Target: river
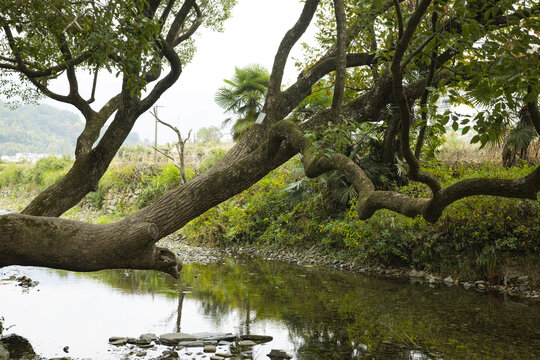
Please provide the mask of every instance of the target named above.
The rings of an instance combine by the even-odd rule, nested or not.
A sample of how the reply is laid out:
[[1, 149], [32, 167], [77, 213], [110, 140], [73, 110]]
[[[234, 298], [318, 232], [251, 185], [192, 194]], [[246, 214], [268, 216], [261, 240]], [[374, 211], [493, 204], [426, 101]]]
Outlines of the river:
[[[222, 262], [207, 265], [195, 264], [185, 265], [179, 280], [155, 271], [110, 270], [91, 273], [79, 273], [31, 267], [8, 267], [0, 270], [0, 317], [4, 317], [4, 334], [15, 333], [28, 339], [38, 354], [47, 357], [69, 356], [73, 359], [156, 359], [166, 347], [158, 346], [147, 350], [147, 356], [136, 357], [128, 345], [118, 347], [107, 344], [110, 336], [138, 336], [144, 333], [160, 334], [180, 331], [186, 333], [209, 332], [230, 332], [236, 334], [273, 335], [273, 341], [253, 347], [253, 359], [269, 359], [266, 355], [272, 349], [283, 349], [299, 360], [339, 359], [540, 359], [540, 303], [521, 301], [440, 284], [432, 286], [414, 282], [293, 265], [270, 261], [225, 258]], [[29, 277], [39, 282], [35, 288], [23, 289], [10, 279], [12, 275]], [[197, 354], [202, 348], [188, 348], [180, 351], [180, 359], [209, 359]], [[61, 349], [70, 346], [67, 354]]]

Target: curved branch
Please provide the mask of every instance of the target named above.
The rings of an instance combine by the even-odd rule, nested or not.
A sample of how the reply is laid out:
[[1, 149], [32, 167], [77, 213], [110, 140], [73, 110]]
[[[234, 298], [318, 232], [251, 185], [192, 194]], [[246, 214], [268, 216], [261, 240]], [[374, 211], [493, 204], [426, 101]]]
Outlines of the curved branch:
[[174, 50], [167, 41], [161, 41], [159, 42], [164, 55], [170, 63], [170, 70], [168, 74], [156, 84], [149, 94], [140, 102], [137, 113], [140, 115], [146, 111], [158, 100], [160, 96], [176, 82], [180, 76], [182, 71], [182, 65], [180, 59]]
[[422, 182], [428, 185], [435, 196], [441, 188], [439, 181], [432, 175], [419, 170], [419, 164], [410, 147], [410, 140], [409, 133], [411, 118], [406, 96], [403, 89], [402, 78], [402, 70], [401, 61], [406, 50], [422, 17], [432, 0], [423, 0], [416, 9], [411, 16], [402, 37], [401, 37], [396, 46], [394, 57], [391, 64], [392, 80], [392, 86], [395, 100], [399, 110], [401, 127], [401, 145], [403, 155], [409, 166], [408, 175], [414, 180]]
[[195, 0], [186, 0], [176, 15], [170, 28], [165, 39], [168, 44], [173, 44], [175, 39], [177, 38], [182, 26], [189, 14], [191, 10], [195, 3]]
[[269, 83], [267, 99], [272, 99], [279, 94], [284, 72], [285, 65], [287, 61], [290, 52], [292, 48], [304, 33], [311, 22], [320, 1], [321, 0], [306, 0], [301, 14], [294, 26], [286, 33], [281, 42], [275, 57]]

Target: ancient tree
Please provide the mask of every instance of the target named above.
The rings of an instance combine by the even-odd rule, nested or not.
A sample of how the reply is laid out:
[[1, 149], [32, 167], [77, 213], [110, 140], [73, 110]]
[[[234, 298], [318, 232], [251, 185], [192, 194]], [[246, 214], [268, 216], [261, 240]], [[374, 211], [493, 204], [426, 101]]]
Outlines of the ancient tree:
[[[22, 213], [0, 216], [0, 267], [12, 264], [45, 266], [83, 271], [111, 268], [158, 269], [177, 277], [181, 264], [170, 251], [154, 246], [159, 239], [175, 231], [210, 208], [240, 192], [295, 155], [301, 153], [306, 175], [313, 178], [333, 169], [342, 172], [358, 191], [358, 215], [364, 220], [383, 207], [407, 216], [420, 216], [435, 222], [448, 205], [467, 196], [486, 195], [535, 199], [540, 188], [540, 168], [520, 179], [472, 178], [443, 188], [435, 175], [423, 171], [419, 156], [430, 133], [448, 124], [476, 131], [473, 142], [486, 143], [515, 108], [526, 107], [536, 132], [540, 132], [538, 104], [538, 39], [540, 7], [536, 1], [489, 0], [449, 1], [390, 1], [306, 0], [295, 25], [286, 31], [276, 54], [262, 111], [265, 120], [252, 126], [240, 140], [213, 168], [165, 194], [151, 205], [115, 223], [100, 226], [56, 218], [97, 187], [97, 183], [138, 116], [151, 107], [162, 93], [178, 80], [187, 52], [184, 45], [202, 23], [217, 24], [227, 15], [232, 1], [161, 0], [128, 2], [119, 0], [106, 2], [53, 0], [45, 1], [3, 1], [0, 19], [3, 28], [1, 68], [31, 84], [27, 89], [76, 106], [84, 116], [87, 124], [78, 141], [74, 166], [68, 174], [37, 197]], [[399, 157], [406, 165], [408, 179], [426, 184], [433, 194], [428, 198], [414, 198], [392, 191], [378, 190], [357, 163], [334, 147], [337, 141], [325, 130], [346, 125], [358, 133], [367, 122], [384, 130], [383, 162], [391, 164]], [[115, 69], [123, 78], [121, 91], [98, 111], [91, 108], [92, 100], [81, 97], [76, 75], [80, 67], [98, 72]], [[293, 85], [283, 88], [283, 72], [291, 50], [314, 19], [320, 23], [319, 47], [310, 51], [308, 60]], [[443, 94], [456, 103], [487, 95], [492, 95], [487, 108], [472, 120], [437, 112], [436, 98]], [[332, 103], [300, 119], [290, 114], [317, 90], [332, 88]], [[46, 84], [64, 73], [69, 83], [68, 95], [53, 93]], [[115, 116], [110, 128], [96, 145], [99, 129], [110, 116]]]

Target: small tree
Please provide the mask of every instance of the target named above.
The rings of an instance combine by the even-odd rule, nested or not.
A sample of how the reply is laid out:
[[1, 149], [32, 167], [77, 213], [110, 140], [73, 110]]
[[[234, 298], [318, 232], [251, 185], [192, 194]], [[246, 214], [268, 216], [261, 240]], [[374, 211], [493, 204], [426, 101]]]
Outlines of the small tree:
[[[168, 144], [168, 148], [165, 150], [161, 150], [156, 147], [151, 146], [154, 150], [160, 153], [173, 161], [173, 164], [179, 169], [181, 176], [181, 183], [186, 184], [185, 169], [184, 153], [185, 143], [189, 140], [191, 133], [192, 129], [190, 129], [186, 138], [182, 138], [180, 130], [176, 127], [168, 123], [163, 121], [159, 118], [157, 114], [156, 108], [155, 106], [152, 112], [151, 110], [151, 114], [155, 119], [156, 121], [170, 128], [176, 133], [178, 141], [172, 145]], [[177, 161], [173, 151], [172, 146], [174, 146], [178, 155], [178, 161]]]
[[[234, 77], [230, 80], [223, 80], [228, 86], [221, 87], [217, 92], [215, 96], [215, 102], [224, 109], [226, 113], [231, 113], [237, 116], [232, 127], [232, 135], [234, 140], [238, 140], [255, 122], [262, 108], [267, 91], [270, 78], [269, 71], [257, 63], [241, 68], [236, 67]], [[234, 119], [229, 118], [224, 121], [223, 125], [227, 124]]]
[[198, 130], [196, 136], [197, 141], [201, 143], [207, 143], [212, 142], [219, 143], [221, 139], [222, 135], [222, 134], [219, 128], [215, 126], [212, 126], [208, 127], [203, 127]]

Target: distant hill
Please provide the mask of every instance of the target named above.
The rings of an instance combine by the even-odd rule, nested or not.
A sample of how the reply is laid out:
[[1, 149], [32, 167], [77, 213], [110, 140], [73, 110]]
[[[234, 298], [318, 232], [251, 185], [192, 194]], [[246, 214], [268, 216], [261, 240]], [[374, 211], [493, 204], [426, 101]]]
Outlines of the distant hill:
[[[13, 155], [26, 152], [35, 153], [73, 154], [77, 138], [84, 127], [84, 123], [78, 115], [68, 111], [58, 109], [48, 105], [22, 105], [12, 110], [0, 99], [0, 155]], [[127, 138], [125, 144], [128, 145], [142, 142], [137, 134], [133, 132]]]

